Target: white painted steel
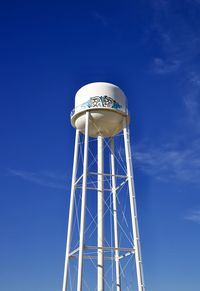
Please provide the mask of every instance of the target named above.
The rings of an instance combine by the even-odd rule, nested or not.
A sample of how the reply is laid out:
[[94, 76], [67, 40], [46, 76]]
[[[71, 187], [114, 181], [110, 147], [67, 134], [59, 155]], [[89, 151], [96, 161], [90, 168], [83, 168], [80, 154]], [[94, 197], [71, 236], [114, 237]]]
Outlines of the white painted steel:
[[82, 291], [82, 285], [83, 267], [83, 260], [84, 242], [84, 238], [85, 218], [86, 206], [87, 178], [88, 158], [88, 143], [89, 137], [88, 133], [89, 121], [89, 112], [86, 112], [85, 132], [84, 149], [83, 171], [82, 186], [82, 193], [81, 210], [80, 229], [79, 249], [78, 268], [78, 276], [77, 287], [77, 291]]
[[78, 107], [88, 101], [90, 97], [101, 96], [109, 96], [121, 105], [122, 105], [122, 109], [126, 114], [127, 104], [126, 97], [123, 91], [117, 86], [113, 84], [105, 82], [94, 82], [86, 85], [80, 88], [77, 92], [75, 96], [75, 111], [80, 109]]
[[[103, 109], [96, 109], [92, 108], [94, 109], [89, 109], [91, 118], [89, 124], [89, 136], [93, 137], [97, 137], [99, 135], [103, 135], [101, 136], [108, 137], [113, 136], [120, 132], [123, 128], [123, 114], [107, 108]], [[74, 127], [80, 130], [80, 132], [84, 133], [85, 127], [85, 112], [83, 112], [79, 114], [72, 117], [72, 123]]]
[[115, 250], [117, 249], [122, 251], [126, 251], [133, 252], [134, 254], [134, 249], [132, 248], [121, 247], [119, 248], [104, 246], [105, 247], [90, 246], [85, 246], [85, 249], [92, 250], [90, 249], [95, 250], [99, 248], [102, 249], [109, 251], [107, 250]]
[[137, 275], [138, 291], [145, 291], [143, 272], [142, 261], [140, 243], [139, 231], [137, 217], [136, 198], [135, 193], [134, 180], [133, 171], [132, 160], [130, 142], [130, 136], [129, 129], [127, 125], [126, 119], [124, 119], [124, 130], [123, 128], [124, 135], [125, 153], [126, 157], [127, 171], [128, 181], [129, 191], [130, 203], [131, 215], [133, 236], [133, 239], [134, 247], [135, 251], [136, 271]]
[[119, 250], [118, 231], [118, 223], [117, 204], [117, 200], [116, 185], [115, 168], [114, 143], [114, 137], [112, 137], [110, 141], [110, 147], [111, 165], [112, 183], [112, 188], [113, 206], [113, 215], [114, 229], [114, 233], [115, 251], [115, 258], [116, 276], [116, 289], [117, 291], [121, 291], [120, 269], [119, 254]]
[[[134, 254], [136, 268], [138, 291], [145, 291], [138, 225], [132, 161], [130, 142], [130, 135], [128, 126], [129, 122], [129, 118], [125, 96], [122, 90], [118, 87], [112, 84], [99, 82], [90, 84], [83, 87], [77, 92], [75, 102], [75, 108], [71, 116], [71, 123], [77, 129], [75, 143], [73, 168], [72, 179], [70, 204], [68, 226], [68, 231], [66, 247], [66, 253], [62, 291], [67, 291], [67, 285], [69, 269], [69, 262], [70, 258], [78, 258], [77, 287], [77, 291], [86, 291], [83, 287], [83, 259], [97, 259], [97, 291], [105, 291], [105, 279], [104, 260], [114, 260], [116, 268], [116, 291], [121, 291], [122, 287], [122, 279], [119, 275], [123, 268], [120, 265], [120, 260], [130, 255]], [[131, 247], [125, 246], [121, 248], [119, 246], [118, 233], [117, 192], [127, 181], [128, 183], [132, 228], [133, 240]], [[86, 210], [86, 204], [87, 190], [95, 190], [97, 194], [97, 246], [84, 246], [84, 234]], [[113, 207], [114, 241], [114, 246], [104, 246], [104, 191], [112, 191]], [[70, 250], [70, 246], [72, 237], [72, 227], [75, 191], [75, 189], [82, 187], [81, 209], [80, 218], [80, 230], [79, 247], [74, 250]], [[114, 136], [123, 129], [123, 131], [126, 161], [127, 175], [117, 175], [115, 172], [115, 159]], [[97, 138], [97, 173], [88, 171], [89, 135]], [[79, 132], [85, 134], [84, 146], [83, 173], [77, 180], [77, 166], [79, 143]], [[111, 173], [104, 173], [104, 137], [110, 137], [110, 147]], [[97, 186], [91, 187], [87, 184], [87, 178], [88, 174], [97, 175]], [[111, 189], [104, 188], [104, 176], [109, 176], [112, 180], [112, 185]], [[97, 254], [93, 256], [86, 252], [87, 249], [96, 249]], [[116, 181], [117, 177], [125, 179], [117, 186]], [[98, 101], [97, 106], [92, 103], [94, 99]], [[111, 257], [105, 255], [110, 250]], [[121, 251], [127, 251], [124, 255]], [[111, 101], [106, 105], [104, 102]], [[114, 252], [114, 257], [111, 252]]]
[[98, 136], [97, 140], [98, 144], [98, 183], [97, 187], [98, 187], [97, 195], [98, 207], [97, 206], [98, 211], [97, 216], [98, 216], [97, 225], [97, 233], [98, 231], [97, 238], [97, 244], [98, 248], [97, 253], [97, 291], [104, 291], [104, 252], [103, 248], [104, 244], [104, 178], [102, 174], [103, 174], [104, 170], [104, 146], [103, 144], [104, 140], [102, 136]]
[[89, 132], [89, 136], [96, 137], [100, 135], [104, 137], [108, 137], [113, 136], [119, 132], [123, 129], [123, 118], [124, 116], [128, 117], [127, 104], [126, 96], [120, 88], [115, 85], [109, 83], [101, 82], [97, 82], [88, 84], [79, 89], [75, 97], [75, 107], [71, 115], [71, 120], [72, 126], [80, 130], [80, 132], [84, 133], [85, 127], [85, 115], [87, 111], [90, 111]]
[[67, 238], [66, 247], [66, 253], [64, 269], [63, 286], [62, 290], [65, 291], [67, 290], [68, 275], [69, 267], [69, 258], [70, 248], [72, 233], [73, 218], [74, 208], [75, 192], [76, 188], [75, 183], [76, 185], [77, 167], [78, 156], [79, 142], [79, 130], [76, 130], [75, 144], [74, 151], [73, 169], [72, 176], [71, 190], [70, 201], [69, 213], [68, 224]]

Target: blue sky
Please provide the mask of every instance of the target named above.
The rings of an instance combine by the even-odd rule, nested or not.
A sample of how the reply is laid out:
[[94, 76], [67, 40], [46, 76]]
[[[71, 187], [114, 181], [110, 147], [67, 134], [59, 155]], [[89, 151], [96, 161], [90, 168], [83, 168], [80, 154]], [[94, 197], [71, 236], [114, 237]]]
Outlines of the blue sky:
[[126, 1], [59, 1], [7, 1], [2, 3], [0, 11], [0, 33], [1, 37], [0, 52], [1, 99], [0, 114], [1, 137], [0, 148], [1, 157], [0, 170], [0, 291], [50, 291], [61, 290], [63, 270], [69, 197], [70, 180], [72, 165], [74, 130], [70, 125], [69, 114], [73, 107], [75, 92], [84, 84], [95, 81], [106, 81], [119, 85], [128, 96], [129, 108], [131, 115], [131, 128], [137, 197], [144, 266], [146, 289], [157, 291], [198, 291], [200, 283], [199, 275], [200, 263], [199, 247], [200, 243], [200, 116], [200, 0], [176, 0]]

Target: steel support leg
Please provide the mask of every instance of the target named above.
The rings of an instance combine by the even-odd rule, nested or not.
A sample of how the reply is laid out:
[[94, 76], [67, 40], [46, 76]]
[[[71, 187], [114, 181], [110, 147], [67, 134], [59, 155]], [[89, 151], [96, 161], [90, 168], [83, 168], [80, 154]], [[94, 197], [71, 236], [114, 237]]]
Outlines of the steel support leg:
[[89, 137], [88, 133], [89, 127], [89, 112], [86, 112], [85, 131], [84, 150], [83, 172], [82, 185], [82, 193], [81, 210], [80, 229], [79, 251], [78, 266], [78, 276], [77, 287], [77, 291], [82, 291], [82, 285], [83, 267], [83, 261], [84, 241], [84, 235], [85, 221], [86, 203], [87, 183], [87, 178], [88, 158], [88, 143]]
[[76, 186], [75, 185], [77, 173], [77, 163], [78, 159], [79, 139], [79, 130], [76, 130], [75, 144], [74, 151], [74, 159], [73, 164], [72, 181], [71, 187], [70, 204], [69, 210], [68, 227], [67, 237], [66, 248], [66, 255], [65, 260], [64, 271], [63, 286], [62, 290], [65, 291], [67, 290], [68, 275], [69, 267], [69, 257], [71, 240], [72, 232], [73, 215], [74, 209], [74, 203]]
[[115, 251], [115, 257], [116, 275], [116, 291], [121, 291], [120, 269], [119, 254], [119, 249], [118, 251], [119, 246], [118, 237], [118, 224], [117, 205], [117, 199], [116, 186], [115, 167], [114, 145], [114, 137], [112, 137], [110, 141], [111, 161], [111, 165], [112, 183], [112, 187], [113, 205], [113, 213], [114, 229], [114, 233]]
[[137, 213], [136, 202], [134, 184], [134, 183], [132, 160], [130, 142], [130, 138], [129, 129], [127, 125], [126, 119], [124, 119], [124, 127], [123, 131], [124, 133], [124, 137], [125, 151], [127, 168], [128, 184], [129, 188], [130, 206], [131, 212], [132, 228], [134, 241], [135, 255], [136, 265], [137, 279], [138, 287], [138, 291], [145, 291], [143, 273], [142, 261], [140, 245], [139, 228], [138, 229]]
[[98, 189], [97, 193], [98, 197], [97, 196], [98, 206], [98, 216], [97, 227], [98, 231], [97, 246], [102, 249], [98, 249], [97, 268], [97, 287], [98, 285], [97, 291], [104, 291], [104, 253], [103, 249], [104, 243], [104, 175], [103, 177], [104, 169], [104, 160], [103, 156], [104, 150], [103, 137], [99, 136], [98, 137], [97, 139], [98, 143]]

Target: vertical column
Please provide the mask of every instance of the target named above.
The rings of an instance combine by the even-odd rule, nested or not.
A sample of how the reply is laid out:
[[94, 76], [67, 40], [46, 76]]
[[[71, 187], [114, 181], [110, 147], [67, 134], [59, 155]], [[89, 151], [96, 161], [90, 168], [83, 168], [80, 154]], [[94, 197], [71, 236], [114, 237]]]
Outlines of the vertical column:
[[82, 194], [81, 209], [80, 228], [80, 232], [79, 249], [78, 268], [78, 276], [77, 287], [77, 291], [82, 291], [82, 285], [83, 265], [83, 261], [84, 241], [84, 234], [85, 222], [86, 202], [87, 182], [87, 177], [88, 157], [88, 145], [89, 133], [88, 135], [89, 127], [89, 113], [87, 110], [86, 114], [85, 129], [84, 151], [83, 171], [82, 186]]
[[67, 237], [66, 248], [66, 255], [65, 260], [64, 271], [63, 286], [62, 290], [65, 291], [67, 290], [68, 273], [69, 265], [69, 257], [71, 241], [72, 231], [73, 218], [74, 206], [75, 193], [76, 187], [75, 185], [77, 173], [77, 163], [78, 159], [79, 139], [79, 130], [76, 130], [76, 134], [74, 152], [74, 159], [73, 164], [72, 181], [71, 187], [70, 204], [69, 210], [68, 227]]
[[97, 229], [98, 233], [97, 244], [98, 249], [97, 262], [97, 287], [98, 285], [97, 291], [104, 291], [104, 249], [103, 251], [104, 243], [104, 175], [103, 177], [104, 171], [104, 160], [103, 156], [104, 152], [103, 138], [102, 136], [98, 136], [98, 188], [97, 195], [98, 195], [97, 199], [98, 203], [98, 214]]
[[113, 205], [113, 211], [114, 229], [114, 233], [115, 251], [115, 256], [116, 274], [116, 289], [117, 291], [121, 291], [120, 269], [119, 254], [119, 249], [118, 251], [119, 246], [118, 237], [118, 224], [117, 205], [117, 199], [116, 186], [115, 167], [114, 145], [114, 137], [111, 137], [110, 143], [111, 159], [111, 165], [112, 183], [112, 187]]
[[134, 241], [135, 255], [136, 265], [137, 279], [138, 287], [138, 291], [145, 291], [143, 273], [142, 261], [140, 245], [139, 229], [138, 227], [137, 214], [136, 201], [134, 185], [133, 169], [132, 164], [132, 160], [130, 142], [130, 138], [129, 129], [127, 125], [126, 119], [124, 117], [124, 130], [123, 128], [124, 135], [125, 151], [127, 168], [128, 184], [129, 188], [130, 206], [131, 212], [132, 228]]

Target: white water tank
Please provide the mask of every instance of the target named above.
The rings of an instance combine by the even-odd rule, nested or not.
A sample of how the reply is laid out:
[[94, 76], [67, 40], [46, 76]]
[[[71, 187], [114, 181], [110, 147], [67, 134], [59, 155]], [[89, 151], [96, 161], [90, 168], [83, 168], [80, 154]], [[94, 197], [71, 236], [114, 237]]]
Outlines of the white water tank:
[[126, 97], [122, 90], [117, 86], [110, 83], [100, 82], [94, 82], [86, 85], [79, 89], [75, 97], [75, 107], [71, 114], [71, 121], [72, 125], [83, 133], [85, 129], [85, 115], [88, 110], [90, 112], [89, 127], [89, 136], [96, 137], [100, 135], [104, 137], [109, 137], [113, 136], [118, 133], [123, 129], [123, 123], [124, 117], [129, 120]]

